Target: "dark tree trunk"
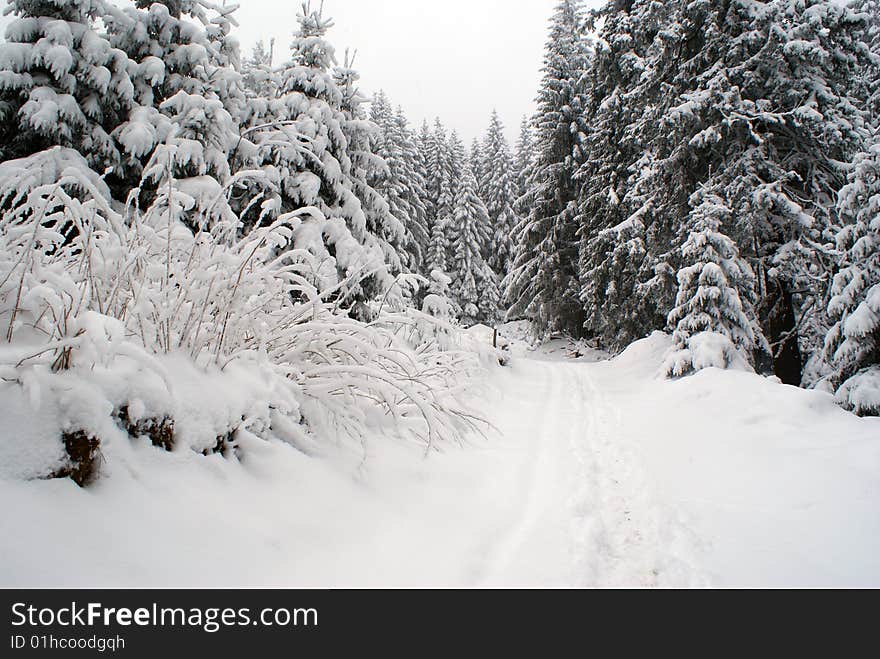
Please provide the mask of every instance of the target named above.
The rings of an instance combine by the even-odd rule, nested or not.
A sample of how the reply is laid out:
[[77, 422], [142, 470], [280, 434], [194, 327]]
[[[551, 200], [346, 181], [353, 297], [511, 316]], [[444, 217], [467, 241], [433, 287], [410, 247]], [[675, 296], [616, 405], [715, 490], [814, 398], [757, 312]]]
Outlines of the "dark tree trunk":
[[767, 294], [762, 313], [765, 335], [772, 349], [772, 368], [774, 373], [783, 383], [797, 386], [801, 385], [803, 373], [803, 361], [798, 342], [797, 321], [791, 291], [785, 283], [776, 280], [768, 282]]

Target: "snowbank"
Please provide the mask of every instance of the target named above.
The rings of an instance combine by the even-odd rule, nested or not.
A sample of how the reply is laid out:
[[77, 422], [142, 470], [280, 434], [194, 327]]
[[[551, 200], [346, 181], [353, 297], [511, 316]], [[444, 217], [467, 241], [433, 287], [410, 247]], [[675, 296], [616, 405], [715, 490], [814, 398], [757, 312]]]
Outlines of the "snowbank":
[[774, 379], [744, 372], [709, 369], [678, 381], [666, 381], [657, 375], [670, 341], [660, 333], [633, 345], [616, 360], [597, 366], [594, 373], [599, 387], [620, 412], [619, 440], [635, 447], [664, 502], [680, 509], [694, 532], [703, 542], [703, 563], [712, 584], [736, 586], [880, 586], [880, 419], [861, 419], [840, 409], [830, 394], [783, 385]]

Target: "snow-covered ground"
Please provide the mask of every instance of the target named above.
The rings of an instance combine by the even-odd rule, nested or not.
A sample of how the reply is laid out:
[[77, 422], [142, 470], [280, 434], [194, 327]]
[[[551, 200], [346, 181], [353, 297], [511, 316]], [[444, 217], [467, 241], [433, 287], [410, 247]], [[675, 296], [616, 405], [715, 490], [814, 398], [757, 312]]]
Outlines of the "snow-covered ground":
[[[469, 445], [423, 459], [420, 450], [378, 437], [371, 438], [365, 463], [358, 456], [308, 457], [286, 444], [244, 440], [241, 462], [180, 451], [168, 454], [144, 442], [117, 441], [103, 448], [105, 462], [99, 482], [84, 491], [67, 480], [25, 481], [0, 475], [0, 585], [165, 586], [880, 586], [880, 419], [861, 420], [837, 408], [828, 394], [799, 390], [747, 373], [710, 370], [674, 383], [656, 377], [670, 339], [659, 334], [638, 343], [612, 361], [587, 346], [555, 341], [532, 352], [507, 328], [516, 358], [509, 367], [494, 369], [483, 389], [474, 393], [475, 405], [496, 427], [484, 438], [474, 437]], [[37, 422], [27, 431], [40, 434]]]

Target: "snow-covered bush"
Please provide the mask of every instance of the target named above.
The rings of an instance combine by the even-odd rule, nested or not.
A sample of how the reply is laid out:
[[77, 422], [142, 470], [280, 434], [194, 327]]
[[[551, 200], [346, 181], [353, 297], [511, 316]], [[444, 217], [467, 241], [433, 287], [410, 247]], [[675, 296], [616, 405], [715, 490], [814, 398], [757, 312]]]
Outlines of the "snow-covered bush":
[[[210, 177], [161, 178], [154, 204], [142, 211], [132, 204], [121, 215], [111, 203], [108, 188], [76, 151], [60, 147], [0, 166], [0, 307], [5, 343], [0, 353], [2, 378], [26, 387], [37, 381], [55, 405], [64, 397], [66, 430], [101, 438], [114, 418], [135, 429], [151, 419], [170, 419], [176, 436], [173, 444], [206, 453], [224, 451], [239, 433], [286, 440], [302, 448], [331, 441], [361, 440], [376, 429], [420, 442], [430, 451], [458, 438], [475, 422], [454, 396], [466, 380], [462, 375], [479, 367], [475, 356], [427, 342], [407, 342], [399, 328], [416, 324], [419, 319], [391, 309], [370, 326], [353, 319], [334, 301], [336, 290], [315, 287], [313, 273], [326, 267], [313, 252], [297, 247], [303, 235], [329, 223], [316, 208], [305, 207], [288, 213], [239, 237], [240, 223], [228, 204], [228, 191]], [[173, 158], [173, 146], [164, 144], [152, 161], [160, 169], [164, 154]]]

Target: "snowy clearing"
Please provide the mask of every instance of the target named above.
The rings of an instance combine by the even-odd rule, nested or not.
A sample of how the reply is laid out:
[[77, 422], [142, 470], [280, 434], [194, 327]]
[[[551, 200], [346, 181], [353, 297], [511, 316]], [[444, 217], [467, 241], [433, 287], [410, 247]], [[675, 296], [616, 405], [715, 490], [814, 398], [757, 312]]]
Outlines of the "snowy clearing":
[[[422, 460], [418, 449], [377, 438], [368, 445], [369, 459], [359, 468], [359, 456], [308, 457], [282, 442], [245, 441], [242, 462], [181, 451], [172, 453], [120, 436], [105, 447], [101, 479], [87, 490], [67, 480], [42, 481], [0, 480], [4, 510], [0, 518], [0, 584], [7, 586], [638, 586], [880, 586], [880, 481], [880, 419], [860, 419], [837, 408], [829, 394], [800, 390], [751, 374], [711, 369], [675, 383], [656, 377], [670, 339], [659, 334], [637, 343], [614, 361], [555, 342], [532, 353], [519, 342], [512, 366], [493, 370], [477, 404], [498, 429], [488, 437]], [[38, 416], [28, 431], [38, 435], [42, 426]]]

